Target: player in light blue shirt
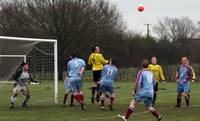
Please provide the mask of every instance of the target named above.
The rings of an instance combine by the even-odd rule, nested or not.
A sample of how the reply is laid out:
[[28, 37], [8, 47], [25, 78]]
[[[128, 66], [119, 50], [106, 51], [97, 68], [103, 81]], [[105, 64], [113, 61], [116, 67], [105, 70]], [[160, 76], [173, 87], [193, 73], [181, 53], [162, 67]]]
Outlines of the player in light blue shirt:
[[103, 110], [105, 109], [104, 105], [106, 92], [109, 92], [110, 94], [110, 104], [109, 106], [111, 111], [113, 110], [114, 96], [114, 81], [117, 80], [118, 72], [118, 70], [116, 66], [115, 67], [116, 63], [116, 60], [113, 58], [112, 57], [109, 61], [109, 64], [104, 66], [102, 71], [100, 83], [100, 91], [101, 95], [100, 99], [101, 105], [101, 109]]
[[76, 100], [81, 104], [81, 108], [84, 110], [85, 109], [84, 96], [82, 90], [81, 92], [82, 86], [82, 77], [85, 70], [85, 67], [86, 65], [83, 59], [77, 58], [76, 54], [74, 51], [71, 55], [71, 59], [72, 58], [68, 63], [67, 67], [68, 73], [67, 78], [69, 82], [71, 92], [72, 92]]
[[139, 102], [144, 102], [146, 110], [148, 110], [151, 114], [157, 118], [157, 121], [161, 121], [162, 119], [161, 115], [152, 107], [153, 99], [154, 90], [154, 86], [156, 83], [153, 73], [148, 70], [148, 66], [149, 64], [148, 60], [143, 60], [142, 64], [142, 68], [144, 68], [138, 73], [136, 81], [135, 89], [132, 94], [134, 97], [134, 98], [131, 102], [131, 103], [124, 116], [118, 115], [119, 118], [124, 121], [128, 121], [129, 116], [134, 112], [135, 108]]
[[181, 62], [181, 64], [178, 69], [176, 75], [176, 79], [178, 83], [177, 88], [177, 105], [174, 106], [179, 108], [181, 106], [181, 102], [182, 94], [182, 92], [185, 98], [186, 103], [186, 107], [189, 108], [190, 96], [190, 81], [191, 81], [193, 76], [192, 72], [192, 68], [189, 66], [188, 65], [188, 61], [187, 57], [182, 57]]

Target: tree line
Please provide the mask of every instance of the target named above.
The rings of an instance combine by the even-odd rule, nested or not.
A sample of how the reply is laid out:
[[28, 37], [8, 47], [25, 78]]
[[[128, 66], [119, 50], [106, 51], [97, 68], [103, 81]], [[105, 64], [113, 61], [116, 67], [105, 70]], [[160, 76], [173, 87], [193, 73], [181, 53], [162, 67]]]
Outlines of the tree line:
[[199, 37], [200, 24], [193, 22], [189, 17], [172, 18], [166, 17], [159, 21], [153, 28], [154, 31], [157, 37], [147, 37], [133, 32], [127, 31], [127, 25], [123, 20], [120, 12], [116, 6], [106, 0], [11, 0], [2, 0], [0, 3], [0, 35], [7, 36], [33, 37], [40, 38], [54, 38], [58, 40], [58, 51], [59, 73], [59, 78], [62, 79], [64, 66], [66, 57], [68, 57], [70, 52], [74, 50], [78, 51], [79, 55], [87, 61], [90, 51], [91, 53], [90, 47], [93, 45], [97, 45], [101, 47], [103, 55], [107, 58], [113, 57], [117, 58], [119, 67], [131, 67], [140, 65], [140, 61], [145, 58], [149, 58], [152, 56], [157, 56], [161, 64], [173, 64], [178, 63], [180, 57], [184, 55], [189, 56], [193, 63], [198, 63], [200, 48], [199, 49], [200, 44], [199, 39], [193, 39]]

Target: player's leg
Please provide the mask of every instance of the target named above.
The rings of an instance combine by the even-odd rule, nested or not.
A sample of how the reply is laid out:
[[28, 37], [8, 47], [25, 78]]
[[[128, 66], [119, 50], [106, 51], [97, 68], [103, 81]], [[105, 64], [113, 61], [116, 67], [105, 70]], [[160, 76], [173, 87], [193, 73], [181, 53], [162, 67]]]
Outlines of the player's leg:
[[157, 97], [158, 88], [158, 84], [157, 81], [155, 87], [154, 85], [154, 89], [153, 102], [153, 106], [155, 106], [155, 104]]
[[139, 102], [134, 100], [132, 100], [130, 104], [130, 105], [125, 113], [125, 115], [121, 116], [122, 115], [118, 115], [119, 118], [124, 121], [128, 121], [128, 119], [130, 116], [134, 111], [136, 106]]
[[185, 97], [186, 107], [189, 108], [190, 104], [190, 96], [189, 92], [190, 92], [189, 84], [185, 86], [184, 89], [183, 96]]
[[113, 105], [115, 100], [114, 87], [109, 87], [110, 97], [110, 105], [109, 106], [111, 111], [113, 111]]
[[101, 93], [100, 100], [100, 106], [101, 110], [104, 110], [105, 108], [105, 104], [104, 106], [105, 100], [105, 96], [106, 90], [106, 86], [102, 85], [100, 85], [99, 92]]
[[82, 91], [81, 92], [82, 84], [81, 80], [76, 80], [71, 82], [74, 82], [72, 83], [71, 84], [71, 85], [74, 96], [78, 103], [80, 103], [82, 109], [84, 110], [86, 107], [85, 106], [84, 99], [84, 95]]
[[70, 106], [74, 106], [74, 96], [71, 92], [71, 97]]
[[14, 84], [13, 91], [13, 93], [10, 100], [10, 104], [9, 108], [11, 109], [14, 108], [14, 105], [16, 101], [16, 99], [19, 93], [19, 89], [17, 85], [18, 84]]
[[67, 99], [70, 92], [70, 88], [67, 80], [65, 80], [64, 83], [64, 88], [65, 92], [63, 100], [63, 106], [67, 105], [66, 104]]
[[25, 91], [23, 93], [25, 97], [23, 103], [22, 102], [22, 107], [27, 108], [29, 106], [27, 104], [30, 98], [30, 93], [27, 83], [24, 87], [23, 91]]
[[160, 115], [158, 111], [155, 111], [157, 110], [153, 107], [152, 106], [152, 101], [153, 103], [152, 97], [147, 97], [144, 102], [146, 110], [150, 112], [153, 116], [157, 118], [157, 121], [161, 121], [162, 120], [162, 116]]
[[180, 108], [181, 105], [181, 101], [183, 89], [181, 85], [178, 85], [177, 92], [177, 105], [176, 103], [175, 107]]
[[96, 78], [94, 78], [96, 86], [96, 93], [97, 91], [96, 95], [96, 99], [95, 97], [96, 102], [99, 102], [101, 94], [99, 91], [100, 85], [99, 80], [100, 82], [101, 74], [101, 70], [97, 71], [93, 71], [95, 72], [95, 76], [94, 77]]
[[146, 107], [146, 111], [147, 109], [153, 116], [157, 118], [157, 121], [161, 121], [162, 120], [162, 116], [160, 115], [158, 111], [156, 111], [156, 109], [151, 106], [147, 106], [149, 107]]
[[91, 88], [92, 95], [91, 100], [92, 103], [94, 103], [95, 95], [96, 89], [98, 82], [98, 80], [96, 78], [96, 71], [93, 71], [93, 84]]

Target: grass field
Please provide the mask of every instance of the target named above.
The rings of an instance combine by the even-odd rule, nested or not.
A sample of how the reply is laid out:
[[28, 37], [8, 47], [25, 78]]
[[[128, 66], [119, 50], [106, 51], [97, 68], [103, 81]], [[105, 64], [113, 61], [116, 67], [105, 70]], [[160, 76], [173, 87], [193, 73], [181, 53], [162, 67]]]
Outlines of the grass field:
[[[120, 82], [122, 83], [117, 82], [115, 86], [116, 98], [114, 110], [113, 112], [109, 111], [107, 107], [105, 111], [101, 111], [98, 104], [90, 104], [90, 92], [89, 88], [92, 83], [84, 82], [84, 88], [83, 90], [86, 96], [87, 111], [82, 111], [77, 103], [75, 107], [68, 107], [64, 108], [61, 104], [56, 104], [52, 103], [53, 101], [52, 86], [48, 83], [43, 83], [40, 85], [30, 85], [31, 89], [32, 96], [29, 103], [30, 105], [29, 109], [24, 109], [19, 106], [22, 100], [22, 95], [17, 101], [16, 108], [12, 110], [8, 109], [9, 99], [12, 91], [12, 85], [8, 84], [0, 85], [0, 121], [119, 121], [115, 114], [120, 114], [124, 112], [127, 108], [131, 99], [131, 94], [133, 83], [129, 82]], [[190, 109], [185, 109], [185, 105], [180, 109], [172, 108], [175, 104], [176, 100], [176, 83], [163, 83], [159, 85], [161, 90], [160, 90], [157, 103], [157, 108], [163, 116], [163, 121], [200, 121], [200, 115], [199, 117], [200, 111], [200, 83], [193, 83], [191, 86], [191, 104], [192, 104]], [[154, 117], [152, 117], [149, 113], [145, 112], [143, 104], [140, 104], [136, 110], [135, 115], [132, 115], [129, 121], [155, 121]], [[60, 102], [62, 102], [63, 88], [63, 83], [59, 82], [59, 96]]]

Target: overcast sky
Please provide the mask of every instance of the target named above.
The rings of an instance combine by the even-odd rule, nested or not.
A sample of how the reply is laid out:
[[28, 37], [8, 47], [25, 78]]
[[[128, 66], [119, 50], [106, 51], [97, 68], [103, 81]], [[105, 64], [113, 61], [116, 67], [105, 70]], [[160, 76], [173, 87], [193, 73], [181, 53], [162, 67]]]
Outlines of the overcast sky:
[[[133, 30], [142, 32], [143, 34], [146, 32], [146, 28], [144, 25], [144, 24], [149, 23], [153, 25], [157, 22], [157, 20], [162, 18], [165, 16], [174, 17], [187, 16], [189, 17], [196, 22], [199, 21], [200, 21], [200, 0], [108, 0], [110, 1], [116, 5], [117, 5], [123, 16], [123, 18], [126, 22], [128, 26], [128, 28]], [[140, 4], [144, 5], [145, 9], [144, 12], [141, 13], [137, 11], [137, 6], [141, 5]]]

